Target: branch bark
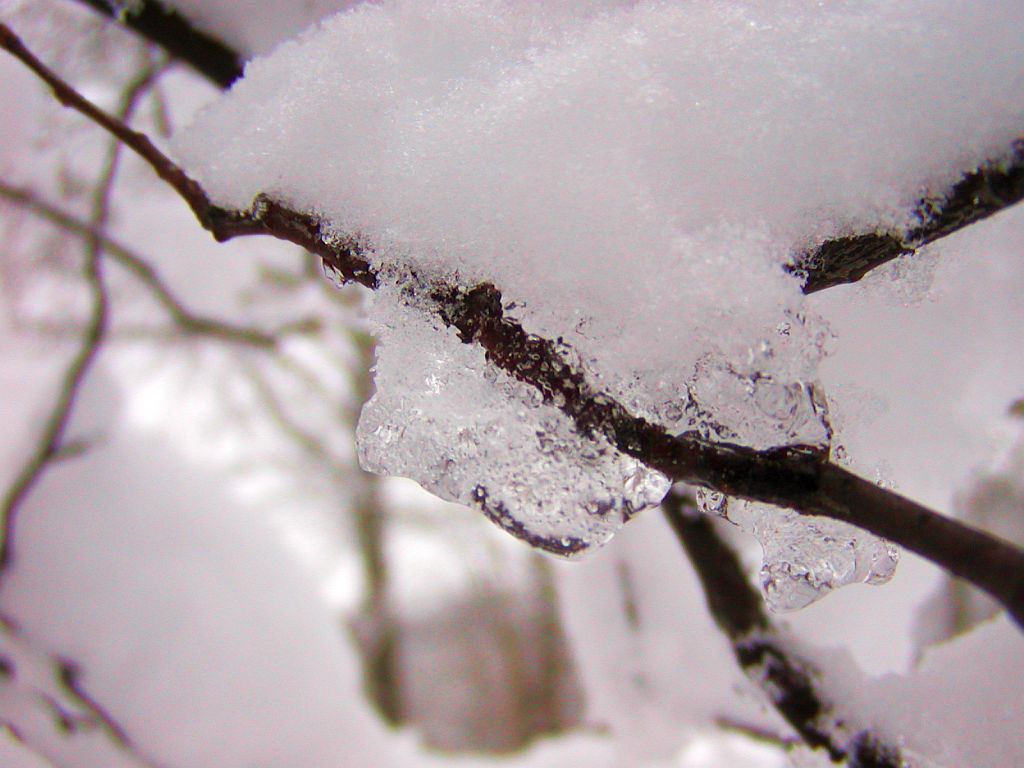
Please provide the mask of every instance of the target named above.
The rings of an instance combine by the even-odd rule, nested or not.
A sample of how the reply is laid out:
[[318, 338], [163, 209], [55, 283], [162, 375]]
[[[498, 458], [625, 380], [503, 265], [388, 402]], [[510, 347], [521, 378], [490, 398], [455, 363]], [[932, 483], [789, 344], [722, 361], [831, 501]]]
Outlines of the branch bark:
[[840, 711], [824, 690], [821, 671], [813, 661], [804, 657], [771, 621], [765, 612], [762, 598], [750, 584], [735, 552], [716, 532], [711, 519], [699, 512], [691, 498], [674, 488], [662, 503], [663, 512], [687, 553], [701, 582], [709, 609], [717, 625], [729, 639], [738, 662], [746, 675], [764, 691], [774, 707], [809, 746], [825, 750], [833, 761], [846, 761], [851, 768], [901, 768], [905, 764], [898, 748], [884, 743], [872, 730], [851, 727], [851, 719]]
[[1007, 161], [988, 165], [968, 173], [943, 196], [921, 199], [915, 212], [918, 225], [903, 233], [870, 233], [834, 239], [825, 242], [812, 252], [798, 257], [789, 270], [803, 279], [803, 291], [808, 294], [843, 284], [856, 282], [873, 269], [902, 255], [911, 253], [924, 246], [1009, 207], [1024, 199], [1024, 137], [1013, 142]]
[[[619, 450], [676, 480], [717, 490], [726, 494], [840, 520], [883, 536], [917, 553], [990, 594], [1024, 627], [1024, 551], [998, 538], [941, 515], [830, 463], [826, 454], [808, 446], [793, 445], [758, 451], [745, 446], [706, 440], [693, 431], [673, 436], [663, 427], [636, 416], [608, 394], [593, 387], [584, 374], [564, 358], [564, 345], [529, 333], [517, 322], [505, 316], [501, 293], [494, 285], [482, 284], [468, 290], [439, 281], [430, 283], [411, 273], [404, 280], [410, 289], [467, 343], [479, 343], [491, 363], [538, 390], [546, 402], [559, 408], [573, 420], [581, 434], [607, 440]], [[356, 238], [334, 235], [327, 223], [312, 215], [293, 210], [265, 196], [259, 196], [250, 211], [231, 211], [212, 204], [204, 189], [145, 137], [96, 107], [37, 59], [6, 25], [0, 24], [0, 44], [44, 80], [62, 103], [87, 116], [139, 154], [189, 204], [202, 225], [219, 240], [258, 234], [293, 242], [314, 253], [345, 280], [376, 289], [379, 277]]]
[[144, 0], [127, 12], [119, 12], [112, 3], [105, 0], [77, 0], [78, 2], [107, 17], [120, 22], [138, 34], [161, 47], [172, 56], [186, 63], [217, 86], [225, 89], [242, 76], [243, 60], [239, 54], [220, 41], [193, 26], [185, 17], [158, 2]]

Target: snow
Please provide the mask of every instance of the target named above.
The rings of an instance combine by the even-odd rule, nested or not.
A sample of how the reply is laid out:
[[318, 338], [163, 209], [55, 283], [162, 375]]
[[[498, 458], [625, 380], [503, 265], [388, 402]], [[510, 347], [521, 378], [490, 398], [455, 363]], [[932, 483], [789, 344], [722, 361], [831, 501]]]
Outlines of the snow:
[[885, 733], [896, 735], [906, 745], [909, 755], [921, 755], [923, 765], [970, 765], [976, 768], [996, 768], [1020, 764], [1024, 757], [1024, 744], [1019, 736], [1024, 704], [1020, 692], [1024, 679], [1024, 669], [1020, 662], [1024, 645], [1019, 628], [1002, 615], [961, 638], [930, 650], [918, 670], [906, 676], [887, 676], [874, 681], [861, 693], [865, 709]]

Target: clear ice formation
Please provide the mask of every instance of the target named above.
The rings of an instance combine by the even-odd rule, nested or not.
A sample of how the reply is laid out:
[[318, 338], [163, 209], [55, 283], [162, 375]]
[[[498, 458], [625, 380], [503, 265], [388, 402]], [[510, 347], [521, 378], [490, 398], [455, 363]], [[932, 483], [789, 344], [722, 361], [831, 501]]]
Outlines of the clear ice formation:
[[608, 541], [632, 515], [661, 501], [671, 484], [665, 476], [618, 452], [608, 441], [580, 435], [568, 417], [555, 407], [544, 403], [537, 389], [515, 380], [486, 360], [480, 346], [462, 343], [454, 331], [404, 301], [399, 290], [380, 288], [372, 312], [378, 323], [378, 354], [375, 372], [376, 392], [364, 408], [357, 429], [359, 458], [363, 468], [380, 474], [409, 476], [439, 497], [481, 509], [494, 523], [538, 548], [568, 557]]
[[847, 524], [816, 517], [804, 517], [788, 509], [726, 497], [720, 493], [700, 489], [697, 493], [698, 506], [706, 513], [723, 517], [758, 539], [763, 549], [763, 561], [760, 570], [760, 585], [770, 609], [777, 612], [793, 611], [805, 607], [838, 588], [853, 583], [883, 584], [892, 578], [899, 560], [898, 550], [891, 543]]
[[[709, 438], [737, 442], [759, 448], [791, 444], [811, 445], [828, 452], [832, 449], [833, 432], [828, 418], [827, 401], [812, 378], [832, 339], [825, 324], [804, 315], [795, 314], [776, 328], [776, 338], [762, 340], [737, 362], [716, 361], [710, 354], [698, 367], [687, 392], [702, 403], [701, 417], [691, 425]], [[723, 517], [757, 539], [764, 550], [759, 582], [770, 609], [781, 612], [801, 609], [839, 587], [854, 583], [882, 584], [891, 578], [899, 561], [898, 551], [890, 542], [847, 524], [818, 517], [807, 517], [785, 508], [726, 497], [722, 493], [698, 488], [696, 495], [698, 506], [703, 512]]]

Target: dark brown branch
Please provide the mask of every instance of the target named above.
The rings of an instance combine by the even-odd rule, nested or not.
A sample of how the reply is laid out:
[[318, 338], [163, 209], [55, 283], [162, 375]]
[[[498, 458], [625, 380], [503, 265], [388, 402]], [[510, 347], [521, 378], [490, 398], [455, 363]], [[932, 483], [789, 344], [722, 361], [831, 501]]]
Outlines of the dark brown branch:
[[243, 69], [242, 56], [217, 39], [196, 28], [184, 17], [173, 10], [154, 0], [144, 0], [129, 12], [119, 14], [112, 3], [105, 0], [78, 0], [78, 2], [111, 19], [116, 19], [146, 39], [160, 46], [172, 56], [186, 63], [219, 87], [226, 88], [241, 77]]
[[789, 269], [804, 279], [804, 292], [809, 294], [841, 284], [856, 282], [874, 268], [946, 236], [1024, 200], [1024, 138], [1013, 142], [1009, 159], [1005, 162], [986, 166], [967, 174], [946, 195], [920, 200], [915, 214], [918, 224], [905, 233], [869, 233], [826, 241], [814, 251], [799, 258]]
[[693, 564], [702, 585], [709, 609], [717, 625], [729, 639], [738, 662], [748, 677], [765, 692], [774, 707], [809, 746], [825, 750], [833, 761], [846, 761], [851, 768], [900, 768], [904, 763], [897, 747], [884, 744], [868, 729], [851, 729], [849, 720], [837, 711], [837, 706], [823, 690], [822, 672], [813, 661], [803, 657], [772, 623], [765, 612], [762, 598], [750, 584], [735, 552], [716, 532], [711, 519], [699, 513], [689, 496], [673, 488], [661, 507]]
[[1024, 551], [996, 537], [943, 516], [830, 463], [822, 451], [799, 445], [762, 450], [726, 443], [710, 441], [693, 432], [672, 435], [664, 428], [633, 415], [612, 397], [591, 387], [584, 374], [563, 358], [564, 345], [527, 333], [517, 322], [505, 317], [500, 294], [493, 286], [483, 285], [466, 292], [455, 289], [433, 289], [438, 314], [459, 333], [464, 343], [475, 342], [484, 349], [488, 360], [519, 380], [537, 388], [547, 403], [555, 405], [574, 421], [581, 433], [608, 440], [613, 446], [675, 480], [710, 488], [731, 495], [847, 522], [898, 543], [985, 590], [1007, 608], [1018, 623], [1024, 625]]
[[[608, 394], [595, 389], [564, 355], [566, 345], [530, 334], [513, 319], [505, 317], [501, 294], [493, 285], [484, 284], [467, 291], [444, 283], [424, 283], [411, 274], [407, 285], [467, 342], [481, 345], [491, 363], [538, 390], [546, 402], [559, 408], [574, 421], [580, 433], [607, 440], [618, 449], [675, 480], [710, 488], [732, 495], [847, 522], [898, 543], [974, 584], [1002, 603], [1017, 622], [1024, 627], [1024, 551], [998, 538], [942, 516], [832, 464], [822, 451], [799, 445], [762, 450], [706, 440], [696, 433], [671, 434], [663, 427], [636, 416]], [[347, 280], [375, 289], [378, 277], [356, 240], [334, 236], [326, 224], [313, 215], [294, 211], [266, 197], [258, 198], [250, 212], [232, 211], [211, 205], [205, 191], [147, 139], [97, 108], [41, 63], [5, 25], [0, 24], [0, 43], [47, 82], [61, 101], [91, 118], [144, 158], [193, 208], [203, 225], [222, 241], [236, 236], [262, 234], [293, 242], [320, 256], [326, 266]]]

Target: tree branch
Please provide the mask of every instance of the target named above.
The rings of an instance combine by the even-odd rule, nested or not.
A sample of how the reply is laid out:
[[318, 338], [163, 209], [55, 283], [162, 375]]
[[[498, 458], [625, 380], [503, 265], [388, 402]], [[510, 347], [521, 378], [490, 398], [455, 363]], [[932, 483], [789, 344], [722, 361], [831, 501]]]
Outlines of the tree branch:
[[130, 272], [145, 286], [168, 315], [178, 330], [187, 335], [212, 337], [221, 341], [269, 350], [277, 349], [279, 341], [278, 336], [290, 328], [267, 331], [254, 327], [239, 325], [198, 314], [187, 308], [173, 292], [156, 269], [146, 258], [94, 226], [44, 200], [30, 190], [14, 187], [0, 180], [0, 198], [9, 201], [78, 236], [98, 239], [108, 256]]
[[86, 99], [35, 56], [6, 24], [0, 23], [0, 46], [19, 60], [49, 86], [59, 102], [90, 119], [137, 154], [187, 203], [201, 224], [220, 242], [242, 236], [267, 235], [296, 244], [317, 255], [346, 281], [358, 283], [370, 288], [376, 288], [377, 279], [355, 240], [330, 233], [318, 217], [290, 210], [265, 196], [258, 197], [250, 211], [233, 211], [214, 205], [203, 188], [168, 157], [144, 134], [133, 130], [116, 117], [105, 112]]
[[772, 623], [765, 612], [762, 598], [750, 584], [735, 552], [715, 531], [712, 520], [698, 512], [692, 498], [674, 488], [662, 503], [663, 512], [686, 551], [700, 579], [711, 614], [719, 628], [729, 639], [738, 662], [745, 673], [767, 696], [774, 707], [809, 746], [825, 750], [833, 761], [846, 761], [851, 768], [900, 768], [905, 765], [898, 747], [885, 744], [869, 730], [851, 728], [851, 720], [841, 712], [823, 689], [822, 672], [814, 662], [802, 656]]
[[[0, 613], [0, 644], [5, 649], [0, 658], [0, 685], [20, 686], [52, 719], [54, 727], [61, 735], [70, 736], [102, 731], [114, 753], [105, 757], [119, 765], [124, 764], [126, 758], [141, 768], [161, 768], [161, 764], [130, 739], [124, 727], [85, 687], [80, 669], [74, 661], [40, 649], [11, 617]], [[0, 724], [8, 727], [19, 741], [48, 762], [53, 759], [45, 745], [30, 737], [31, 725], [23, 731], [16, 723], [0, 720]]]
[[[718, 490], [729, 495], [790, 508], [804, 514], [819, 515], [850, 523], [902, 545], [989, 593], [1006, 608], [1018, 624], [1024, 627], [1024, 551], [998, 538], [943, 516], [832, 464], [821, 450], [798, 445], [761, 450], [708, 440], [693, 431], [672, 436], [665, 428], [635, 415], [608, 394], [593, 387], [582, 372], [565, 359], [564, 345], [528, 333], [518, 322], [505, 316], [500, 290], [486, 283], [467, 290], [438, 281], [429, 284], [411, 273], [406, 281], [409, 288], [467, 343], [480, 344], [489, 361], [517, 379], [537, 389], [546, 403], [557, 407], [572, 419], [581, 434], [607, 439], [614, 447], [675, 480]], [[294, 211], [262, 195], [250, 211], [232, 211], [212, 205], [203, 189], [146, 138], [96, 107], [40, 62], [6, 25], [0, 24], [0, 44], [48, 83], [61, 102], [89, 117], [140, 155], [190, 204], [202, 224], [219, 240], [258, 233], [293, 242], [320, 256], [325, 265], [346, 280], [376, 289], [378, 276], [356, 239], [334, 235], [327, 224], [311, 214]], [[490, 516], [501, 516], [501, 509], [488, 509], [485, 497], [479, 503]]]
[[[46, 423], [35, 450], [29, 457], [0, 503], [0, 579], [8, 571], [13, 559], [16, 520], [19, 508], [48, 466], [60, 453], [67, 428], [82, 386], [107, 335], [110, 304], [103, 273], [103, 242], [97, 233], [104, 228], [109, 217], [110, 197], [120, 160], [122, 143], [114, 136], [92, 200], [91, 227], [94, 233], [87, 236], [83, 274], [91, 296], [91, 311], [83, 335], [80, 348], [65, 373], [57, 401]], [[152, 83], [157, 71], [148, 68], [125, 89], [118, 111], [118, 116], [107, 119], [123, 124], [123, 120], [130, 118], [140, 99]], [[5, 44], [7, 28], [0, 23], [0, 45]]]
[[1024, 551], [1001, 539], [945, 517], [830, 463], [826, 454], [812, 447], [796, 445], [762, 450], [721, 442], [712, 442], [691, 431], [673, 436], [663, 427], [632, 414], [612, 397], [592, 387], [583, 373], [564, 360], [564, 346], [528, 333], [515, 321], [505, 317], [500, 293], [491, 285], [481, 285], [469, 291], [434, 288], [431, 296], [437, 303], [437, 313], [461, 335], [462, 341], [480, 344], [488, 360], [517, 379], [537, 388], [547, 403], [558, 407], [573, 420], [581, 433], [607, 439], [614, 447], [675, 480], [710, 488], [729, 495], [794, 509], [803, 514], [819, 515], [846, 522], [896, 542], [985, 590], [1008, 609], [1019, 625], [1024, 626]]
[[240, 55], [220, 41], [196, 28], [182, 15], [158, 2], [146, 0], [136, 3], [132, 10], [125, 12], [118, 11], [114, 4], [105, 0], [76, 0], [102, 15], [118, 21], [138, 34], [161, 47], [174, 57], [186, 63], [217, 86], [225, 89], [242, 76], [243, 61]]
[[920, 200], [915, 213], [918, 224], [903, 234], [871, 233], [828, 240], [812, 252], [800, 257], [787, 269], [804, 280], [804, 293], [810, 294], [841, 284], [856, 282], [874, 268], [944, 237], [1013, 205], [1024, 199], [1024, 137], [1013, 142], [1009, 159], [1002, 163], [988, 165], [966, 174], [946, 195]]

